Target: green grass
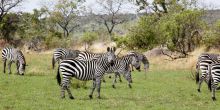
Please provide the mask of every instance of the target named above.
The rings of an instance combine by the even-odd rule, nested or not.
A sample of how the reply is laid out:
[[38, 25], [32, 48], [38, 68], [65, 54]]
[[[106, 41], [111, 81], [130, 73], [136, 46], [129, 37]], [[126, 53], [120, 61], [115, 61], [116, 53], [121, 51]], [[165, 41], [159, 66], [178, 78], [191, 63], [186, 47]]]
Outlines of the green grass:
[[[96, 99], [97, 93], [98, 92], [94, 91], [94, 97], [91, 101], [88, 96], [90, 91], [91, 81], [86, 84], [87, 88], [82, 88], [74, 89], [76, 88], [71, 88], [72, 93], [76, 99], [70, 100], [67, 95], [65, 99], [60, 99], [60, 87], [58, 86], [55, 78], [56, 74], [56, 70], [51, 70], [51, 58], [49, 54], [42, 55], [41, 54], [37, 55], [26, 55], [28, 64], [27, 70], [25, 76], [20, 76], [15, 74], [15, 67], [13, 63], [13, 67], [12, 74], [2, 74], [2, 64], [0, 67], [0, 110], [48, 110], [52, 109], [61, 110], [68, 110], [89, 109], [94, 110], [101, 109], [136, 110], [148, 109], [157, 110], [205, 110], [209, 109], [212, 110], [216, 110], [220, 108], [220, 94], [218, 91], [216, 95], [217, 101], [213, 102], [211, 99], [211, 93], [209, 92], [205, 83], [203, 83], [201, 93], [196, 92], [197, 86], [194, 81], [189, 78], [189, 70], [177, 70], [173, 71], [169, 70], [162, 71], [162, 70], [151, 69], [147, 75], [146, 80], [143, 72], [136, 72], [132, 73], [133, 80], [132, 89], [129, 89], [125, 80], [121, 83], [117, 82], [115, 90], [111, 86], [112, 79], [106, 78], [106, 83], [102, 83], [101, 94], [102, 99]], [[77, 80], [73, 80], [72, 84], [73, 82]]]

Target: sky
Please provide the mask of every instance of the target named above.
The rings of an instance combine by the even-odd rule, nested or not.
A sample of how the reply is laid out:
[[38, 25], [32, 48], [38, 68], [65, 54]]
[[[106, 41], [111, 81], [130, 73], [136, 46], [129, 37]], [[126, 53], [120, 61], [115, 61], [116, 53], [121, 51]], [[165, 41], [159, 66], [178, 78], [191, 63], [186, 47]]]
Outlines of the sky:
[[[15, 11], [19, 11], [32, 12], [32, 10], [36, 8], [39, 9], [41, 7], [45, 0], [24, 0], [24, 2], [18, 7], [12, 10]], [[220, 0], [199, 0], [199, 5], [208, 9], [220, 9]], [[97, 8], [95, 1], [97, 0], [86, 0], [86, 1], [85, 5], [90, 7], [94, 10], [98, 10], [98, 6]], [[135, 8], [131, 6], [132, 5], [127, 5], [127, 10], [131, 9]], [[52, 1], [56, 1], [54, 0], [49, 0]], [[151, 1], [153, 0], [149, 0], [147, 1]], [[134, 11], [133, 9], [132, 11]]]

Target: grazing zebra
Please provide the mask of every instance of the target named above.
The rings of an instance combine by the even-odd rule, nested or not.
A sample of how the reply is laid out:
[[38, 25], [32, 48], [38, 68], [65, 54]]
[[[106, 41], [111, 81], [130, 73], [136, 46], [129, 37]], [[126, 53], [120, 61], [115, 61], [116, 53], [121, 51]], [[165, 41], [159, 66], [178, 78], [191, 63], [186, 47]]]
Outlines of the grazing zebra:
[[209, 76], [208, 86], [211, 91], [212, 89], [212, 100], [215, 101], [216, 100], [215, 96], [215, 92], [217, 88], [217, 86], [220, 81], [220, 63], [213, 63], [215, 64], [210, 64], [209, 66], [209, 70], [210, 78]]
[[[68, 59], [62, 60], [58, 67], [57, 78], [58, 84], [61, 85], [61, 98], [64, 98], [65, 96], [65, 90], [67, 90], [68, 94], [70, 99], [74, 99], [69, 88], [70, 80], [73, 76], [74, 77], [77, 79], [85, 81], [89, 80], [93, 80], [93, 86], [90, 94], [89, 97], [92, 98], [95, 88], [97, 87], [98, 97], [99, 99], [100, 97], [101, 79], [106, 71], [107, 71], [109, 67], [114, 65], [115, 57], [115, 48], [112, 48], [114, 49], [108, 47], [107, 50], [107, 52], [103, 54], [98, 58], [95, 60], [87, 61], [75, 59]], [[60, 72], [63, 78], [61, 84], [61, 81]]]
[[16, 63], [17, 69], [17, 73], [21, 75], [24, 75], [26, 65], [25, 58], [23, 54], [20, 50], [13, 48], [9, 48], [7, 47], [2, 50], [3, 68], [3, 72], [5, 73], [6, 63], [7, 59], [9, 61], [8, 64], [9, 75], [10, 73], [11, 75], [11, 65], [12, 63]]
[[[142, 54], [135, 52], [129, 52], [128, 55], [131, 54], [137, 54], [139, 61], [143, 61], [142, 62], [144, 65], [144, 69], [146, 73], [149, 68], [149, 62], [147, 58], [144, 54]], [[131, 66], [132, 68], [132, 72], [133, 70], [133, 66]]]
[[70, 58], [76, 58], [77, 57], [79, 52], [81, 51], [77, 50], [73, 50], [61, 48], [58, 48], [54, 51], [52, 61], [52, 66], [54, 70], [55, 64], [58, 60], [58, 64], [61, 60], [65, 59]]
[[[124, 77], [128, 82], [129, 87], [131, 88], [131, 84], [129, 83], [132, 83], [131, 73], [129, 65], [131, 64], [131, 65], [135, 66], [136, 69], [140, 69], [140, 64], [138, 58], [139, 57], [135, 54], [130, 54], [132, 55], [127, 55], [122, 57], [116, 58], [115, 63], [112, 67], [110, 67], [106, 73], [115, 73], [115, 76], [119, 74], [122, 74]], [[115, 88], [115, 84], [116, 80], [115, 78], [113, 81], [112, 87]]]
[[[220, 59], [219, 54], [218, 54], [202, 53], [198, 58], [198, 60], [196, 66], [196, 83], [200, 83], [198, 85], [198, 92], [202, 92], [200, 90], [202, 82], [205, 80], [206, 84], [207, 83], [209, 78], [209, 73], [208, 75], [209, 71], [208, 68], [210, 64], [217, 63], [219, 63], [220, 61]], [[199, 70], [201, 70], [201, 77], [199, 77]]]
[[[130, 52], [126, 55], [130, 55], [135, 54], [138, 56], [138, 60], [142, 62], [144, 64], [145, 78], [146, 76], [147, 71], [149, 68], [149, 62], [146, 56], [142, 54], [135, 52]], [[120, 74], [115, 74], [115, 78], [114, 81], [116, 82], [117, 77], [119, 77], [119, 81], [122, 82]], [[131, 66], [131, 70], [134, 71], [133, 66], [132, 64]], [[140, 69], [137, 70], [140, 71]]]

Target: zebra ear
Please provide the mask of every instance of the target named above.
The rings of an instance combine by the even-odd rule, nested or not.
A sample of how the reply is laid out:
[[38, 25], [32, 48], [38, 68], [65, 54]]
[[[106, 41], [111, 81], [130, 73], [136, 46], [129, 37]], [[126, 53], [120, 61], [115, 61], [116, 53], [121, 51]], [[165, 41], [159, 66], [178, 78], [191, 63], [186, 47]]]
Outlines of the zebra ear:
[[109, 52], [110, 51], [110, 47], [107, 47], [107, 51]]
[[113, 47], [113, 51], [115, 52], [116, 51], [116, 47]]

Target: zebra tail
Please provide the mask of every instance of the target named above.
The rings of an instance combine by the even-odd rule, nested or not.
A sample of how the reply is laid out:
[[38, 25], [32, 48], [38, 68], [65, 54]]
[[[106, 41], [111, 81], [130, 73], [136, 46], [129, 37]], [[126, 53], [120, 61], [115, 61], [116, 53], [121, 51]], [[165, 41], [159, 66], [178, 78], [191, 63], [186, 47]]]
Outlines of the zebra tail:
[[211, 86], [212, 80], [212, 76], [209, 76], [208, 84], [208, 88], [211, 92], [212, 89]]
[[198, 85], [199, 79], [199, 63], [197, 61], [196, 68], [196, 73], [195, 78], [196, 76], [196, 82]]
[[59, 67], [58, 67], [56, 79], [57, 79], [57, 82], [60, 86], [61, 84], [61, 79], [60, 74]]
[[208, 65], [208, 75], [206, 76], [209, 76], [208, 83], [208, 87], [211, 92], [212, 88], [211, 90], [212, 83], [211, 85], [213, 79], [212, 78], [211, 69], [211, 65]]
[[53, 54], [52, 61], [52, 67], [54, 70], [55, 64], [55, 59]]

